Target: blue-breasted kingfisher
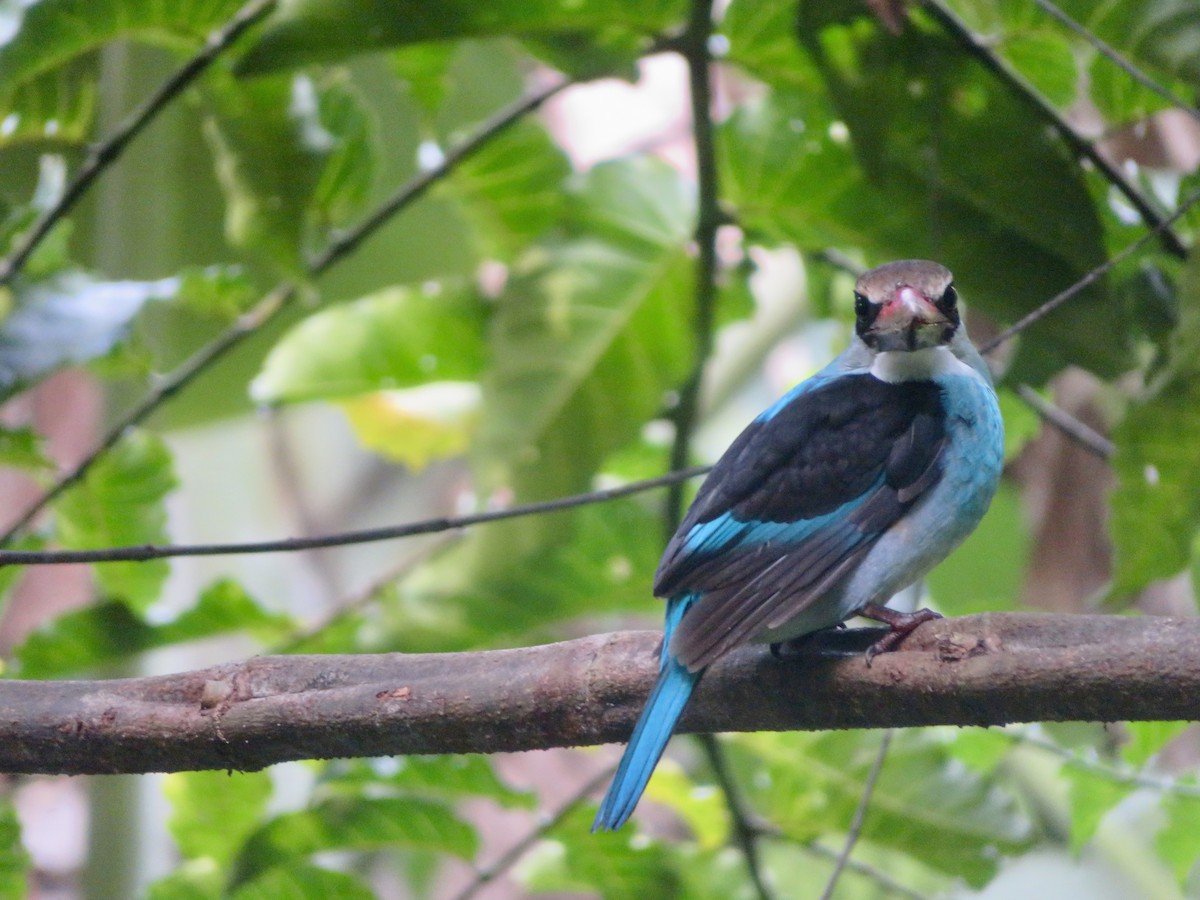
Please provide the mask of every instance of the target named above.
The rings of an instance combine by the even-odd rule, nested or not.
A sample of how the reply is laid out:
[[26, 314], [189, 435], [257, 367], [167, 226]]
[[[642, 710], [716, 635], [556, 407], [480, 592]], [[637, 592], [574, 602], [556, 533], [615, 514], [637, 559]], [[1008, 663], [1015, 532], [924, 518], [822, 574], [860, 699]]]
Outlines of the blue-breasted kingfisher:
[[591, 830], [619, 829], [631, 815], [704, 671], [733, 648], [748, 642], [785, 644], [858, 615], [884, 622], [891, 630], [867, 652], [868, 665], [873, 654], [891, 649], [919, 624], [937, 615], [929, 610], [901, 614], [884, 606], [893, 595], [922, 578], [976, 528], [997, 489], [1003, 462], [1003, 425], [989, 369], [966, 335], [950, 270], [934, 261], [908, 260], [885, 264], [863, 274], [855, 283], [855, 333], [846, 351], [754, 419], [715, 464], [666, 549], [654, 579], [654, 594], [667, 599], [660, 672]]

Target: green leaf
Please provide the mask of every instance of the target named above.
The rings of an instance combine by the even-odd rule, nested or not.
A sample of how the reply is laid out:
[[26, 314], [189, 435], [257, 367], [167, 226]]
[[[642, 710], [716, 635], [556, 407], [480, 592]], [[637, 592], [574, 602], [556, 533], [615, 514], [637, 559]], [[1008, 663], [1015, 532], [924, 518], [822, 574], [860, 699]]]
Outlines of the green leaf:
[[243, 73], [258, 73], [336, 59], [377, 49], [456, 38], [515, 34], [544, 35], [565, 32], [625, 32], [637, 35], [656, 35], [681, 19], [684, 5], [676, 0], [577, 0], [568, 4], [553, 0], [532, 0], [516, 4], [480, 4], [465, 0], [419, 0], [405, 4], [402, 12], [385, 0], [296, 0], [280, 7], [240, 62]]
[[224, 868], [234, 859], [243, 842], [259, 823], [272, 792], [270, 776], [265, 772], [242, 772], [234, 773], [207, 771], [166, 774], [163, 784], [163, 793], [173, 808], [167, 827], [185, 859], [209, 858]]
[[341, 900], [375, 900], [376, 894], [361, 880], [347, 873], [337, 872], [311, 865], [302, 864], [293, 866], [273, 868], [239, 887], [227, 896], [232, 900], [327, 900], [332, 897]]
[[[896, 732], [875, 789], [863, 832], [863, 840], [902, 852], [928, 866], [961, 878], [977, 888], [994, 876], [998, 861], [996, 852], [1017, 852], [1029, 845], [1029, 824], [1017, 811], [1013, 800], [1000, 792], [996, 783], [953, 764], [944, 745], [919, 731]], [[739, 737], [730, 745], [745, 748], [738, 767], [758, 774], [746, 778], [750, 800], [793, 839], [805, 842], [824, 834], [842, 832], [849, 826], [878, 750], [878, 734], [870, 732], [833, 732], [820, 734], [767, 734]]]
[[[1200, 858], [1200, 843], [1195, 839], [1200, 832], [1200, 799], [1184, 793], [1169, 793], [1163, 800], [1162, 809], [1166, 816], [1166, 822], [1155, 838], [1155, 846], [1162, 857], [1171, 867], [1182, 885]], [[1189, 778], [1183, 783], [1195, 789], [1197, 781], [1193, 778]]]
[[388, 606], [378, 649], [401, 649], [411, 652], [494, 646], [520, 641], [552, 640], [561, 637], [562, 622], [631, 610], [645, 611], [661, 617], [662, 605], [651, 597], [649, 586], [662, 549], [657, 540], [646, 539], [661, 532], [661, 516], [628, 499], [554, 516], [553, 528], [542, 524], [532, 531], [517, 521], [490, 525], [408, 578], [398, 587], [395, 602]]
[[1078, 765], [1067, 764], [1063, 767], [1061, 775], [1069, 783], [1070, 825], [1070, 844], [1072, 851], [1077, 853], [1091, 840], [1105, 815], [1136, 788], [1132, 783], [1119, 781], [1103, 773]]
[[402, 391], [382, 391], [342, 401], [338, 403], [363, 447], [418, 472], [435, 460], [460, 457], [466, 452], [478, 417], [479, 391], [474, 383], [437, 383]]
[[[1104, 258], [1103, 233], [1087, 186], [1072, 158], [1048, 135], [1041, 120], [943, 38], [912, 27], [897, 39], [861, 18], [851, 24], [808, 20], [817, 13], [807, 12], [798, 31], [821, 68], [834, 108], [820, 92], [779, 90], [738, 110], [720, 129], [718, 148], [726, 199], [747, 232], [812, 250], [833, 246], [860, 246], [871, 260], [926, 256], [949, 264], [968, 303], [996, 318], [1011, 321], [1068, 286]], [[1076, 297], [1071, 315], [1050, 316], [1023, 336], [1014, 375], [1037, 381], [1069, 361], [1112, 375], [1132, 364], [1130, 333], [1124, 309], [1097, 286], [1087, 298]]]
[[54, 464], [44, 453], [44, 440], [31, 428], [20, 428], [14, 429], [0, 428], [0, 466], [22, 469], [37, 473], [53, 472]]
[[632, 839], [626, 831], [593, 835], [589, 833], [594, 807], [579, 807], [568, 814], [518, 868], [518, 877], [532, 892], [586, 892], [613, 899], [640, 897], [669, 898], [682, 896], [680, 879], [665, 845], [642, 837]]
[[[57, 535], [65, 549], [95, 549], [146, 544], [163, 544], [167, 540], [164, 498], [176, 485], [170, 452], [160, 438], [145, 431], [132, 431], [88, 471], [81, 483], [70, 489], [54, 506]], [[99, 564], [94, 570], [103, 594], [128, 604], [134, 612], [144, 611], [156, 598], [168, 572], [168, 564], [164, 559], [146, 562], [119, 562]]]
[[475, 754], [463, 755], [411, 756], [369, 761], [354, 761], [346, 765], [346, 770], [322, 784], [322, 789], [333, 793], [347, 790], [358, 793], [392, 790], [433, 799], [453, 800], [468, 797], [485, 797], [509, 808], [533, 808], [537, 798], [532, 792], [515, 790], [502, 781], [496, 773], [489, 757]]
[[247, 632], [263, 640], [279, 639], [292, 625], [287, 616], [264, 612], [235, 582], [221, 580], [205, 591], [194, 607], [180, 614], [175, 620], [159, 625], [149, 624], [122, 602], [106, 602], [68, 613], [29, 635], [16, 652], [23, 678], [60, 677], [160, 647], [235, 632]]
[[292, 867], [315, 853], [333, 850], [358, 850], [402, 849], [446, 853], [468, 860], [477, 852], [478, 840], [474, 830], [442, 804], [413, 798], [338, 797], [301, 811], [281, 815], [266, 823], [246, 841], [234, 871], [233, 885], [240, 886], [268, 870], [281, 866]]
[[663, 406], [665, 393], [683, 380], [692, 359], [688, 318], [692, 262], [686, 249], [691, 226], [690, 197], [680, 178], [663, 164], [644, 159], [593, 168], [578, 194], [573, 223], [589, 235], [563, 244], [532, 250], [500, 299], [489, 338], [492, 364], [484, 379], [483, 419], [475, 455], [476, 468], [485, 487], [510, 482], [523, 500], [559, 496], [586, 487], [604, 456], [632, 440], [645, 422]]
[[251, 389], [252, 398], [259, 403], [276, 403], [347, 397], [438, 382], [475, 380], [483, 368], [485, 349], [483, 334], [488, 310], [473, 289], [461, 284], [448, 283], [433, 291], [396, 287], [313, 314], [291, 330], [273, 347]]
[[201, 3], [162, 3], [157, 0], [41, 0], [33, 4], [8, 4], [4, 15], [14, 18], [20, 26], [11, 40], [0, 47], [0, 84], [14, 86], [63, 65], [73, 58], [118, 38], [128, 37], [191, 50], [215, 27], [230, 17], [242, 4], [242, 0], [211, 0]]
[[[1193, 92], [1200, 87], [1200, 8], [1188, 0], [1117, 0], [1101, 4], [1092, 3], [1087, 0], [1065, 0], [1060, 5], [1065, 12], [1115, 49], [1126, 59], [1152, 78], [1167, 83], [1177, 93]], [[1110, 118], [1121, 121], [1160, 107], [1163, 101], [1135, 83], [1108, 60], [1096, 53], [1089, 73], [1093, 82], [1093, 98]], [[1187, 84], [1183, 90], [1169, 83], [1173, 78]]]
[[345, 224], [366, 198], [374, 173], [370, 123], [362, 103], [350, 87], [332, 76], [317, 81], [305, 75], [239, 82], [227, 77], [206, 79], [207, 97], [213, 112], [205, 128], [216, 159], [217, 173], [226, 198], [225, 230], [228, 240], [237, 248], [261, 253], [287, 270], [300, 271], [304, 253], [316, 245], [330, 227]]
[[207, 860], [194, 862], [185, 862], [172, 872], [148, 885], [145, 894], [147, 900], [223, 900], [224, 874], [217, 869]]
[[566, 205], [563, 183], [571, 169], [565, 156], [539, 125], [525, 122], [508, 131], [458, 167], [453, 178], [443, 184], [446, 191], [461, 200], [465, 215], [477, 232], [484, 257], [510, 259], [537, 237], [562, 221]]
[[1121, 746], [1121, 755], [1125, 762], [1141, 769], [1169, 743], [1193, 724], [1185, 721], [1148, 721], [1123, 723], [1130, 739]]
[[1005, 445], [1004, 457], [1006, 462], [1014, 460], [1029, 442], [1038, 436], [1042, 427], [1042, 421], [1038, 414], [1013, 391], [1001, 387], [996, 392], [1004, 421]]
[[[93, 58], [74, 61], [19, 83], [11, 83], [0, 91], [0, 148], [7, 148], [26, 142], [76, 144], [83, 143], [89, 137], [97, 103], [97, 63]], [[0, 49], [0, 61], [4, 58], [5, 50]]]
[[656, 767], [644, 794], [646, 798], [669, 808], [687, 823], [699, 847], [706, 850], [714, 850], [728, 844], [730, 835], [730, 814], [727, 800], [721, 791], [712, 785], [698, 785], [672, 759], [663, 759]]
[[999, 729], [991, 728], [967, 728], [953, 730], [953, 739], [946, 745], [950, 755], [964, 763], [974, 771], [985, 776], [990, 776], [1013, 747], [1013, 740]]
[[29, 885], [30, 859], [21, 842], [21, 826], [11, 801], [7, 799], [0, 806], [0, 900], [21, 900], [29, 896]]
[[425, 113], [431, 115], [439, 109], [451, 88], [452, 81], [450, 72], [458, 47], [456, 43], [446, 42], [404, 47], [388, 56], [389, 67], [404, 83], [409, 93]]
[[148, 301], [170, 299], [179, 289], [179, 279], [172, 278], [149, 282], [127, 281], [101, 281], [79, 272], [66, 272], [25, 286], [18, 291], [18, 306], [0, 324], [0, 398], [6, 398], [29, 384], [62, 367], [84, 363], [109, 354], [128, 335], [134, 319]]

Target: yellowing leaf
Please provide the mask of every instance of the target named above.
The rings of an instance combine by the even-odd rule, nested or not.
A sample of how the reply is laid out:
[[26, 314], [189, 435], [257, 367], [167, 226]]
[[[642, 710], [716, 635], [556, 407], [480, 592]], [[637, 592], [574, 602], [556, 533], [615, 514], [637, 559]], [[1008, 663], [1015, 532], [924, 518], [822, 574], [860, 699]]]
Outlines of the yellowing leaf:
[[433, 461], [464, 455], [478, 416], [479, 390], [475, 384], [446, 382], [399, 391], [380, 391], [339, 402], [362, 446], [418, 471]]

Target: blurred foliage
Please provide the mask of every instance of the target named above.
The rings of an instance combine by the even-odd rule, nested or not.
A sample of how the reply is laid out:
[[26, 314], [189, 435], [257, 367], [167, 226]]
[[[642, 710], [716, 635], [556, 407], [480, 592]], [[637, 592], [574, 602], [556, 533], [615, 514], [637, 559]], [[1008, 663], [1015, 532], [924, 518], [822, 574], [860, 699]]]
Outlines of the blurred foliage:
[[[678, 389], [694, 366], [695, 176], [655, 153], [681, 136], [668, 132], [585, 169], [556, 117], [529, 117], [498, 135], [337, 265], [312, 280], [309, 263], [409, 179], [435, 166], [473, 129], [555, 68], [574, 77], [634, 77], [643, 54], [675, 44], [689, 13], [682, 0], [556, 0], [395, 4], [378, 0], [299, 0], [281, 4], [142, 135], [0, 295], [0, 391], [7, 400], [61, 369], [85, 367], [106, 390], [111, 418], [242, 316], [283, 276], [298, 281], [298, 299], [274, 322], [181, 391], [146, 428], [127, 433], [16, 547], [90, 548], [177, 541], [166, 506], [178, 485], [173, 450], [183, 424], [245, 422], [253, 405], [340, 409], [362, 454], [419, 485], [456, 465], [470, 486], [428, 513], [561, 496], [662, 471]], [[910, 11], [903, 33], [892, 34], [858, 0], [732, 0], [717, 26], [723, 92], [716, 136], [723, 228], [709, 410], [694, 455], [699, 463], [752, 414], [743, 397], [778, 394], [846, 339], [847, 278], [830, 259], [858, 265], [923, 255], [948, 262], [971, 308], [1002, 326], [1016, 321], [1142, 233], [1127, 199], [1073, 153], [1046, 116], [1090, 109], [1105, 131], [1138, 130], [1169, 104], [1029, 0], [948, 0]], [[430, 896], [450, 859], [488, 866], [476, 815], [481, 807], [523, 823], [507, 843], [544, 828], [513, 876], [531, 893], [716, 898], [755, 896], [723, 797], [706, 767], [684, 754], [661, 765], [646, 796], [681, 824], [592, 836], [586, 797], [537, 826], [538, 795], [511, 787], [485, 756], [316, 762], [269, 773], [172, 773], [163, 783], [179, 865], [145, 889], [150, 898], [372, 897], [386, 880]], [[219, 636], [306, 652], [437, 651], [516, 645], [608, 628], [660, 611], [648, 594], [665, 527], [659, 494], [475, 529], [427, 549], [316, 624], [230, 578], [172, 590], [168, 562], [94, 566], [95, 602], [47, 622], [12, 651], [7, 671], [29, 678], [69, 677]], [[929, 729], [894, 735], [840, 898], [959, 893], [986, 885], [1032, 849], [1096, 862], [1144, 897], [1175, 897], [1198, 884], [1200, 788], [1164, 751], [1194, 738], [1183, 723], [1130, 723], [1115, 744], [1097, 728]], [[999, 388], [1014, 461], [1041, 429], [1014, 391], [1076, 365], [1101, 378], [1115, 427], [1111, 602], [1126, 603], [1157, 580], [1200, 571], [1200, 267], [1150, 246], [1004, 348]], [[88, 151], [240, 6], [229, 0], [0, 0], [0, 248], [7, 249], [60, 194]], [[880, 747], [878, 732], [736, 735], [725, 741], [731, 769], [762, 832], [764, 877], [785, 896], [815, 896], [824, 886]], [[1061, 8], [1178, 97], [1200, 93], [1200, 13], [1190, 0], [1062, 0]], [[927, 582], [933, 603], [949, 614], [1017, 608], [1031, 551], [1026, 499], [1008, 482], [979, 529]], [[47, 485], [56, 471], [44, 434], [14, 417], [0, 433], [0, 464]], [[16, 814], [0, 808], [0, 897], [24, 897], [27, 865]], [[1131, 182], [1165, 215], [1200, 184], [1195, 173], [1127, 168]], [[768, 260], [784, 247], [799, 252], [799, 281], [773, 302]], [[1005, 77], [943, 25], [949, 9], [1016, 78]], [[1192, 211], [1176, 227], [1186, 245], [1200, 219]], [[5, 598], [21, 573], [0, 571]], [[227, 490], [253, 489], [233, 471]]]

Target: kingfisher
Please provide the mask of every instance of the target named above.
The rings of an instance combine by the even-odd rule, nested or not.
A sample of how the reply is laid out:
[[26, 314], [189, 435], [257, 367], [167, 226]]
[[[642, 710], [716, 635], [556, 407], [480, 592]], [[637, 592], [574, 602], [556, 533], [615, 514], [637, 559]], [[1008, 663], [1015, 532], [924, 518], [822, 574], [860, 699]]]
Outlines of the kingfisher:
[[592, 832], [619, 829], [632, 814], [691, 695], [708, 667], [734, 648], [750, 641], [784, 645], [858, 615], [886, 623], [890, 631], [867, 651], [867, 659], [891, 649], [935, 612], [900, 613], [885, 606], [893, 595], [920, 579], [962, 542], [981, 520], [997, 489], [1003, 462], [1003, 424], [989, 369], [965, 333], [951, 271], [932, 260], [902, 260], [879, 266], [858, 277], [854, 291], [856, 330], [846, 350], [755, 418], [716, 463], [666, 548], [654, 578], [654, 594], [667, 600], [658, 677], [594, 821]]

